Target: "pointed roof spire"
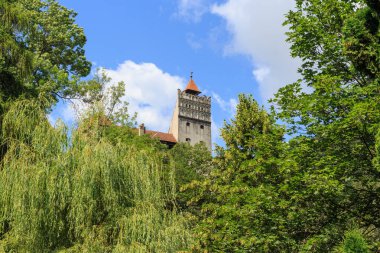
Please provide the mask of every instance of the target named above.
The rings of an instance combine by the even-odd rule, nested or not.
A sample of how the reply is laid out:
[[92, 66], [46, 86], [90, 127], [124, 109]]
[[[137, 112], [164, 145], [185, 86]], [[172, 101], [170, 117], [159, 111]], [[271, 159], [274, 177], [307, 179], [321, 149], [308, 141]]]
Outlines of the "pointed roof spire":
[[190, 80], [185, 89], [186, 92], [189, 93], [197, 95], [201, 93], [201, 92], [193, 80], [193, 72], [191, 72], [190, 76]]

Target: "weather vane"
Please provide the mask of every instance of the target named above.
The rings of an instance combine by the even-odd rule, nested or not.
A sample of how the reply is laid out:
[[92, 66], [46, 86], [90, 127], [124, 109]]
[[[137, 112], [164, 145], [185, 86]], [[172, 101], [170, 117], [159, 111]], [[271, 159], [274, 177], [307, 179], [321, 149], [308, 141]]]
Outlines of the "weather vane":
[[192, 70], [190, 75], [191, 81], [193, 78], [193, 73]]

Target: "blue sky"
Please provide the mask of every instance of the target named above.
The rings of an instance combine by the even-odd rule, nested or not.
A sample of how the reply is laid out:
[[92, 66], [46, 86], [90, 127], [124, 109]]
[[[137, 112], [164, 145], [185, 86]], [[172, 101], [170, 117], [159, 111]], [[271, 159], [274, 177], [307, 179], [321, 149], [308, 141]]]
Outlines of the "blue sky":
[[[294, 2], [289, 0], [126, 0], [94, 0], [90, 1], [58, 0], [61, 4], [78, 12], [76, 23], [83, 28], [87, 37], [86, 56], [93, 63], [94, 71], [98, 67], [105, 68], [108, 74], [115, 82], [124, 80], [127, 85], [125, 99], [129, 102], [131, 111], [138, 111], [138, 123], [145, 123], [149, 129], [167, 132], [175, 102], [177, 88], [184, 88], [188, 81], [190, 72], [194, 71], [194, 80], [205, 96], [212, 96], [213, 141], [220, 144], [217, 129], [223, 125], [223, 120], [229, 120], [233, 115], [239, 93], [251, 93], [260, 104], [266, 105], [267, 99], [271, 97], [278, 88], [296, 80], [298, 76], [296, 70], [299, 63], [290, 57], [284, 34], [286, 28], [282, 27], [285, 13], [294, 6]], [[69, 123], [75, 119], [76, 112], [69, 103], [59, 103], [51, 115], [52, 120], [60, 118]]]

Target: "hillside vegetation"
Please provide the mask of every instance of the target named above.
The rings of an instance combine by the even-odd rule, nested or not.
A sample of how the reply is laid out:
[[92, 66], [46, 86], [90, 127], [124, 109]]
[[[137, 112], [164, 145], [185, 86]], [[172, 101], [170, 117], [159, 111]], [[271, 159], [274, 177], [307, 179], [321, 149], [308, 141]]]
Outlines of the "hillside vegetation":
[[[288, 13], [284, 24], [289, 27], [288, 38], [293, 56], [301, 59], [301, 79], [280, 89], [271, 101], [271, 111], [261, 107], [250, 94], [241, 94], [234, 118], [223, 126], [221, 134], [226, 146], [216, 146], [214, 158], [203, 145], [178, 144], [170, 151], [157, 140], [137, 135], [133, 130], [135, 115], [128, 114], [128, 104], [120, 100], [126, 92], [124, 82], [110, 87], [111, 80], [100, 70], [91, 80], [83, 81], [91, 67], [84, 54], [85, 32], [75, 24], [75, 14], [53, 0], [0, 0], [0, 252], [303, 252], [329, 252], [350, 253], [380, 252], [380, 5], [378, 0], [297, 0], [296, 9]], [[76, 99], [82, 101], [85, 109], [77, 125], [69, 127], [58, 121], [53, 127], [46, 117], [58, 100]]]
[[92, 115], [91, 121], [79, 125], [78, 129], [71, 132], [69, 139], [65, 126], [59, 123], [55, 128], [51, 127], [44, 113], [36, 103], [21, 101], [13, 105], [4, 118], [4, 132], [3, 139], [7, 141], [8, 150], [3, 159], [0, 174], [0, 251], [11, 252], [77, 252], [174, 252], [178, 250], [189, 248], [192, 240], [184, 218], [174, 207], [167, 208], [174, 199], [174, 180], [170, 175], [164, 177], [163, 156], [154, 148], [154, 143], [146, 143], [147, 147], [143, 148], [122, 142], [112, 143], [106, 136], [103, 129], [99, 127], [97, 117]]

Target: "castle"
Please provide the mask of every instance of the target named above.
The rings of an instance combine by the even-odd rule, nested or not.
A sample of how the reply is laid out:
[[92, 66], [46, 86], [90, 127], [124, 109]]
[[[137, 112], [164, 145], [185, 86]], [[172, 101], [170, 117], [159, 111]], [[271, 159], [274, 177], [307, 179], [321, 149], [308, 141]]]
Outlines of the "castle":
[[211, 141], [211, 97], [204, 96], [200, 96], [201, 92], [195, 83], [191, 74], [190, 80], [186, 87], [182, 92], [179, 88], [177, 91], [177, 99], [168, 133], [164, 133], [156, 131], [146, 130], [143, 124], [140, 125], [139, 134], [147, 134], [154, 138], [159, 138], [161, 142], [169, 146], [169, 148], [173, 147], [178, 142], [187, 142], [193, 145], [198, 143], [202, 143], [211, 151], [212, 146]]

